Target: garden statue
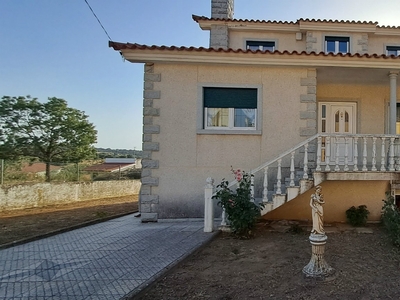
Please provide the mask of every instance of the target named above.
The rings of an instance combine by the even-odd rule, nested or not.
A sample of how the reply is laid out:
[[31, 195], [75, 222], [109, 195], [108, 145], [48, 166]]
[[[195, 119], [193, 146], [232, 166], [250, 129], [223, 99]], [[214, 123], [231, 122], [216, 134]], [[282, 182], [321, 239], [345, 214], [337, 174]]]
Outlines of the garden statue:
[[322, 188], [320, 185], [315, 188], [315, 193], [311, 195], [310, 204], [312, 211], [312, 221], [313, 225], [309, 239], [312, 246], [312, 256], [310, 262], [303, 269], [303, 274], [308, 278], [316, 278], [324, 281], [334, 279], [335, 270], [327, 264], [324, 258], [325, 246], [327, 239], [323, 226], [323, 209], [322, 205], [325, 204], [324, 198], [321, 192]]
[[323, 227], [323, 209], [322, 205], [325, 204], [323, 197], [321, 193], [321, 186], [317, 186], [316, 189], [315, 193], [311, 195], [310, 205], [312, 209], [312, 215], [313, 227], [311, 231], [311, 233], [316, 234], [325, 234]]

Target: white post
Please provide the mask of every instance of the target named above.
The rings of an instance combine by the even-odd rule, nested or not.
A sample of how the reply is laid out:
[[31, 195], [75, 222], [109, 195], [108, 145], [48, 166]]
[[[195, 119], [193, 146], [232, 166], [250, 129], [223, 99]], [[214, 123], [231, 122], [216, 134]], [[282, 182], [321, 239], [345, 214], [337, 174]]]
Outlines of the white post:
[[330, 141], [330, 136], [327, 136], [326, 139], [326, 145], [325, 149], [326, 153], [326, 158], [325, 160], [326, 164], [325, 171], [330, 171], [330, 154], [331, 150]]
[[349, 145], [348, 141], [349, 137], [346, 136], [345, 139], [345, 155], [344, 164], [345, 162], [344, 168], [344, 172], [349, 171], [348, 160], [348, 147]]
[[386, 171], [385, 164], [386, 159], [385, 146], [385, 142], [386, 138], [384, 137], [382, 137], [381, 140], [381, 166], [380, 171]]
[[398, 72], [396, 71], [391, 71], [390, 73], [389, 71], [390, 85], [390, 112], [389, 117], [390, 115], [389, 122], [390, 122], [389, 127], [389, 134], [395, 135], [396, 133], [396, 129], [397, 109], [397, 82]]
[[251, 193], [251, 197], [250, 202], [253, 202], [254, 204], [254, 198], [255, 200], [254, 195], [254, 175], [252, 174], [250, 174], [251, 178], [250, 177], [251, 183], [250, 189]]
[[290, 175], [290, 187], [294, 187], [295, 186], [294, 177], [295, 177], [294, 174], [295, 173], [294, 160], [295, 151], [294, 151], [292, 152], [291, 153], [291, 158]]
[[304, 163], [303, 170], [304, 174], [303, 175], [303, 179], [308, 179], [308, 149], [309, 145], [307, 142], [304, 146]]
[[269, 166], [265, 167], [264, 172], [264, 176], [263, 189], [264, 187], [263, 192], [263, 202], [268, 202], [268, 167]]
[[212, 198], [214, 191], [214, 180], [210, 177], [208, 177], [206, 181], [205, 192], [205, 201], [204, 222], [204, 232], [212, 232], [213, 230], [214, 216], [214, 208]]
[[371, 171], [377, 171], [376, 164], [376, 142], [377, 138], [375, 137], [373, 137], [373, 141], [372, 154], [372, 166]]
[[225, 220], [227, 220], [226, 216], [226, 212], [224, 208], [222, 210], [221, 220], [222, 218], [220, 226], [221, 225], [222, 227], [227, 226], [227, 221]]
[[335, 170], [334, 168], [335, 172], [336, 172], [340, 171], [339, 162], [339, 151], [338, 138], [336, 135], [335, 140], [336, 151], [335, 156]]
[[393, 137], [390, 138], [389, 153], [389, 171], [395, 171], [394, 162], [394, 142], [395, 138]]
[[318, 136], [317, 141], [317, 162], [316, 171], [321, 171], [321, 152], [322, 146], [321, 148], [322, 142], [322, 137], [320, 136]]
[[364, 136], [363, 139], [363, 164], [362, 171], [368, 171], [367, 166], [367, 137]]
[[282, 159], [279, 159], [278, 162], [277, 180], [277, 189], [276, 193], [278, 194], [282, 194], [281, 185], [281, 165]]
[[358, 171], [358, 137], [356, 137], [358, 136], [354, 137], [354, 158], [353, 158], [354, 160], [353, 171]]

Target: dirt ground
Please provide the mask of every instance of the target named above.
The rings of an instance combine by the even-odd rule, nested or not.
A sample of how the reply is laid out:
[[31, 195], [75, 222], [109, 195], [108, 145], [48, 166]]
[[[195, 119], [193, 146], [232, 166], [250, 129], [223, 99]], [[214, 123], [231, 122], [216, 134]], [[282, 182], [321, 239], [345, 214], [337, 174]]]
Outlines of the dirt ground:
[[400, 299], [400, 252], [388, 241], [385, 231], [378, 225], [371, 225], [373, 234], [365, 234], [348, 231], [328, 234], [325, 257], [327, 262], [336, 270], [336, 279], [324, 282], [303, 278], [302, 269], [309, 262], [311, 255], [311, 246], [308, 239], [309, 233], [305, 231], [297, 234], [273, 231], [269, 224], [259, 224], [255, 238], [248, 240], [238, 240], [226, 234], [220, 235], [202, 250], [189, 258], [168, 273], [152, 286], [139, 296], [140, 300], [156, 299], [298, 299]]
[[46, 234], [53, 231], [64, 229], [79, 225], [83, 223], [137, 211], [138, 207], [138, 195], [101, 199], [76, 203], [39, 208], [26, 209], [0, 213], [0, 246], [36, 236]]

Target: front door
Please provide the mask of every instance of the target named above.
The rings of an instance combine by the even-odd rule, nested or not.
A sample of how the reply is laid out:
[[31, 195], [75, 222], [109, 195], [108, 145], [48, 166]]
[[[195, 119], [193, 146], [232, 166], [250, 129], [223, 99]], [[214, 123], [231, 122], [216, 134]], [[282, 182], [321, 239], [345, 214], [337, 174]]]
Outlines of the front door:
[[[319, 102], [319, 133], [336, 134], [356, 134], [356, 103], [344, 102]], [[345, 160], [346, 146], [344, 137], [338, 138], [331, 138], [330, 145], [330, 163], [334, 164], [336, 160], [336, 155], [339, 159], [339, 164], [343, 165]], [[352, 139], [348, 139], [347, 154], [349, 164], [352, 164], [353, 160], [353, 153], [354, 147]], [[323, 138], [322, 145], [322, 155], [321, 160], [325, 163], [326, 147], [326, 140]]]

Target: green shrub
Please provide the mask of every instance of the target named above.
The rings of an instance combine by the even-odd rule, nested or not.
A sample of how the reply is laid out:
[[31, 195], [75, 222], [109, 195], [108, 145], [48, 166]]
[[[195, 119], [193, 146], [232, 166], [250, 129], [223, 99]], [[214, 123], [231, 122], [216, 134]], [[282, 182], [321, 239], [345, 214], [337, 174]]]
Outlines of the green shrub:
[[368, 216], [370, 212], [368, 210], [366, 205], [361, 205], [356, 208], [355, 206], [350, 207], [346, 212], [346, 217], [349, 223], [353, 226], [365, 226], [367, 221]]
[[395, 204], [394, 197], [387, 193], [386, 200], [383, 200], [384, 203], [382, 209], [382, 214], [381, 219], [382, 223], [387, 231], [391, 240], [395, 246], [400, 247], [400, 214], [399, 210]]
[[254, 203], [254, 200], [251, 196], [251, 175], [247, 173], [238, 171], [234, 171], [234, 173], [238, 182], [238, 186], [235, 192], [229, 189], [228, 186], [229, 182], [224, 180], [217, 186], [218, 191], [213, 198], [218, 200], [218, 205], [225, 209], [230, 226], [233, 233], [240, 237], [245, 237], [247, 238], [251, 236], [251, 232], [254, 227], [264, 205], [263, 203], [259, 204]]

